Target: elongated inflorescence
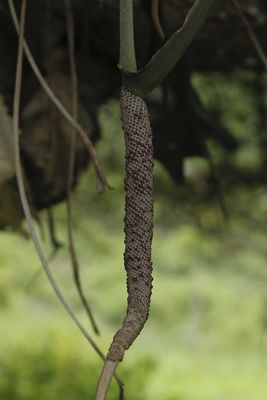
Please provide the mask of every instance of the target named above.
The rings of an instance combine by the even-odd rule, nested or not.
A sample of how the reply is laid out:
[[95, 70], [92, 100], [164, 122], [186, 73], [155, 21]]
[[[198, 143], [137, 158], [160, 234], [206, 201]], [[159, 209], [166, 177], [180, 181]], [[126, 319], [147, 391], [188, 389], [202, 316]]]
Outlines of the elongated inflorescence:
[[121, 97], [122, 119], [125, 138], [126, 153], [125, 202], [125, 245], [124, 262], [127, 275], [128, 302], [127, 313], [121, 328], [114, 337], [107, 356], [108, 360], [115, 362], [121, 361], [125, 352], [131, 345], [142, 329], [148, 317], [152, 287], [152, 273], [151, 250], [153, 231], [153, 155], [152, 134], [149, 115], [146, 105], [143, 99], [133, 94], [125, 88], [121, 88]]

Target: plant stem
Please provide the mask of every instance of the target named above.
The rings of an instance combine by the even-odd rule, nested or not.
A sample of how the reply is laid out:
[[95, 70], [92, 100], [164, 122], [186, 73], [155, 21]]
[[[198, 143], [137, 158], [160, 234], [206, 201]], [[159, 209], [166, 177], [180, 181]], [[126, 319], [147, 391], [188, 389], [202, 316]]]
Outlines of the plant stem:
[[135, 53], [134, 34], [133, 0], [120, 0], [120, 66], [124, 71], [133, 72], [137, 72], [136, 57]]
[[98, 386], [96, 395], [95, 400], [105, 400], [110, 382], [115, 372], [115, 371], [118, 364], [119, 363], [108, 360], [107, 360], [102, 371]]

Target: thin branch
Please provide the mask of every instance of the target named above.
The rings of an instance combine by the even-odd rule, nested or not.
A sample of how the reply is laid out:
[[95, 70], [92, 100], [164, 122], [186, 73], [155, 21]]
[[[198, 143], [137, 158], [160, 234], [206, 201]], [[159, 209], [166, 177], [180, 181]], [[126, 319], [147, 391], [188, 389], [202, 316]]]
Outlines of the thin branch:
[[243, 22], [246, 28], [251, 41], [256, 52], [266, 71], [267, 71], [267, 58], [264, 51], [262, 46], [259, 41], [250, 23], [246, 17], [241, 7], [239, 0], [232, 0], [233, 3]]
[[[80, 269], [76, 249], [73, 233], [72, 199], [71, 196], [75, 163], [76, 132], [73, 128], [71, 131], [70, 146], [70, 154], [67, 181], [67, 226], [69, 250], [73, 274], [73, 278], [82, 303], [85, 309], [94, 331], [99, 336], [99, 331], [90, 307], [88, 302], [84, 294], [80, 277]], [[78, 118], [78, 85], [77, 72], [75, 62], [75, 32], [72, 9], [70, 0], [65, 0], [65, 10], [67, 31], [69, 52], [69, 58], [71, 78], [72, 85], [71, 89], [72, 103], [72, 116], [77, 122]]]
[[[79, 134], [83, 141], [90, 155], [92, 164], [93, 164], [95, 170], [99, 185], [99, 191], [103, 192], [108, 185], [104, 176], [102, 172], [98, 161], [96, 156], [96, 152], [94, 147], [90, 139], [85, 131], [78, 122], [74, 119], [61, 102], [49, 86], [43, 76], [34, 59], [30, 49], [28, 45], [23, 38], [23, 47], [28, 61], [32, 68], [35, 75], [44, 91], [62, 115]], [[18, 20], [13, 0], [8, 0], [9, 7], [12, 18], [17, 32], [19, 32]]]
[[[23, 55], [24, 32], [27, 0], [22, 0], [21, 4], [21, 18], [20, 23], [18, 26], [19, 38], [18, 53], [16, 73], [15, 89], [13, 107], [13, 123], [12, 128], [14, 140], [14, 146], [15, 166], [19, 192], [24, 213], [28, 224], [29, 230], [31, 236], [37, 253], [50, 283], [59, 300], [69, 315], [96, 352], [103, 361], [105, 361], [105, 357], [97, 345], [77, 318], [65, 299], [54, 278], [42, 249], [41, 244], [34, 226], [30, 208], [26, 194], [20, 156], [19, 133], [19, 120], [20, 102], [22, 77]], [[123, 393], [123, 384], [117, 376], [115, 376], [117, 382], [121, 393]], [[10, 4], [12, 0], [8, 0]]]
[[165, 35], [159, 16], [159, 0], [152, 0], [151, 6], [152, 18], [155, 28], [158, 34], [162, 41], [166, 40], [165, 39]]

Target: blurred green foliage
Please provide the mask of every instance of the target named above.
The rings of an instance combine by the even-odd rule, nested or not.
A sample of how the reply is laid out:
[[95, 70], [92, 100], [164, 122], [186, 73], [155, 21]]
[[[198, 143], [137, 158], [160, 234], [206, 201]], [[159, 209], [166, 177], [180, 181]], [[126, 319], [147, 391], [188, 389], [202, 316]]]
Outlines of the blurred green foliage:
[[[266, 244], [267, 226], [267, 189], [265, 183], [253, 185], [237, 184], [222, 191], [229, 214], [229, 220], [224, 219], [217, 198], [204, 199], [189, 188], [176, 187], [161, 166], [155, 163], [155, 229], [153, 250], [154, 268], [154, 287], [150, 318], [142, 334], [126, 355], [119, 372], [125, 383], [127, 400], [265, 400], [267, 395], [267, 270], [266, 266], [267, 252]], [[101, 370], [101, 362], [60, 306], [41, 269], [30, 240], [11, 232], [0, 234], [0, 315], [1, 337], [0, 364], [0, 400], [72, 400], [93, 399], [97, 379]], [[120, 124], [119, 103], [112, 101], [102, 108], [100, 114], [103, 136], [98, 151], [112, 189], [100, 196], [96, 194], [94, 173], [90, 170], [83, 176], [74, 198], [74, 229], [84, 288], [100, 327], [102, 335], [97, 341], [105, 352], [114, 333], [120, 325], [126, 308], [125, 275], [123, 265], [123, 212], [124, 198], [123, 189], [124, 147]], [[259, 142], [255, 138], [255, 122], [257, 117], [251, 104], [253, 99], [240, 83], [235, 86], [220, 77], [211, 75], [207, 77], [195, 77], [195, 82], [207, 106], [217, 108], [221, 105], [223, 120], [244, 143], [244, 148], [229, 161], [254, 169], [258, 162]], [[68, 256], [64, 204], [55, 208], [55, 214], [58, 236], [64, 245], [50, 265], [66, 297], [81, 320], [90, 328], [73, 284]], [[44, 213], [42, 220], [43, 241], [46, 255], [51, 251]], [[108, 400], [118, 399], [118, 389], [113, 383]], [[219, 165], [220, 153], [213, 148], [213, 156]]]

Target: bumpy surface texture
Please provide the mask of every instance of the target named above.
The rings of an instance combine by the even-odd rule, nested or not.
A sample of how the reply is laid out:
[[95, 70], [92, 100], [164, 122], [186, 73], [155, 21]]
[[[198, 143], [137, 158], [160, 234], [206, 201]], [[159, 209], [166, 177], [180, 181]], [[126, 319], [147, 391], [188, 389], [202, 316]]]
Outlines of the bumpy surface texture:
[[152, 135], [148, 110], [143, 100], [122, 87], [121, 96], [122, 118], [126, 149], [126, 166], [125, 189], [126, 194], [125, 205], [125, 245], [124, 262], [127, 273], [128, 303], [127, 314], [124, 320], [122, 328], [115, 335], [106, 359], [117, 362], [122, 360], [124, 353], [131, 345], [142, 329], [148, 317], [152, 287], [152, 273], [151, 250], [153, 231], [153, 154]]

